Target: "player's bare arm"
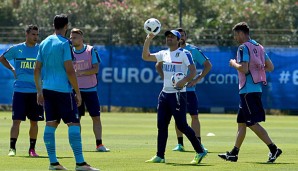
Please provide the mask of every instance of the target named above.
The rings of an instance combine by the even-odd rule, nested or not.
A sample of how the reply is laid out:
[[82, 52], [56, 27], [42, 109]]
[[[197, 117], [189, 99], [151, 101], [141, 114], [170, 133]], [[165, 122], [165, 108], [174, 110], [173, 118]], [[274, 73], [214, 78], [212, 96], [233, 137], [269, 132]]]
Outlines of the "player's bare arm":
[[248, 62], [245, 62], [237, 63], [235, 59], [230, 59], [229, 65], [234, 68], [240, 72], [244, 73], [244, 74], [248, 73]]
[[271, 60], [270, 59], [266, 59], [268, 60], [265, 60], [265, 70], [268, 72], [272, 72], [274, 70], [274, 66]]
[[15, 69], [6, 58], [2, 55], [1, 57], [0, 55], [0, 61], [5, 67], [11, 71], [12, 71], [13, 75], [14, 73], [14, 78], [17, 79], [17, 78], [16, 74]]
[[146, 61], [151, 61], [156, 62], [157, 60], [155, 56], [156, 55], [151, 55], [149, 49], [151, 41], [155, 36], [155, 35], [151, 33], [152, 34], [148, 34], [145, 40], [142, 54], [142, 59]]
[[97, 74], [99, 69], [99, 64], [98, 63], [96, 64], [92, 64], [92, 68], [90, 69], [78, 71], [77, 69], [76, 73], [76, 76], [85, 76], [90, 75]]
[[42, 63], [38, 61], [36, 61], [34, 72], [34, 79], [37, 91], [37, 104], [39, 105], [43, 105], [44, 101], [43, 95], [42, 92], [42, 88], [41, 73]]
[[189, 74], [184, 78], [178, 82], [177, 81], [176, 87], [179, 88], [183, 88], [184, 85], [192, 80], [193, 80], [193, 79], [196, 75], [196, 68], [194, 64], [192, 64], [188, 66]]
[[212, 65], [210, 61], [208, 60], [206, 60], [203, 64], [204, 67], [203, 68], [202, 72], [198, 74], [198, 76], [192, 81], [188, 83], [188, 87], [190, 87], [194, 86], [203, 78], [209, 73], [212, 67]]
[[64, 62], [64, 65], [68, 79], [70, 83], [76, 94], [76, 101], [78, 106], [80, 106], [82, 101], [80, 91], [78, 85], [77, 79], [74, 68], [73, 69], [73, 64], [71, 60], [68, 60]]

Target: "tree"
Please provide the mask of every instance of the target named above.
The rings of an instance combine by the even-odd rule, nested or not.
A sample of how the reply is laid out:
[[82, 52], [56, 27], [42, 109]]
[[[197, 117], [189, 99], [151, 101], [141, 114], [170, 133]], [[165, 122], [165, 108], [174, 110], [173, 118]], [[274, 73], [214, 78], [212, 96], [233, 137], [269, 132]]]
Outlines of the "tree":
[[[21, 1], [17, 0], [4, 0], [0, 7], [1, 26], [21, 26], [29, 24], [37, 24], [41, 28], [41, 37], [45, 36], [52, 32], [52, 23], [53, 18], [56, 14], [65, 13], [69, 15], [71, 27], [78, 27], [86, 31], [85, 39], [90, 43], [107, 44], [119, 44], [138, 45], [142, 44], [146, 35], [143, 29], [143, 23], [149, 18], [157, 18], [162, 24], [162, 33], [167, 29], [173, 29], [179, 27], [179, 5], [178, 0], [157, 0], [151, 1], [129, 0], [25, 0]], [[268, 44], [282, 44], [297, 45], [298, 9], [298, 4], [297, 0], [259, 0], [224, 0], [220, 1], [190, 0], [182, 0], [183, 26], [188, 32], [190, 36], [189, 40], [196, 44], [208, 44], [224, 46], [229, 46], [233, 44], [231, 29], [233, 25], [241, 21], [246, 21], [252, 29], [253, 37], [265, 45]], [[153, 43], [160, 45], [164, 44], [163, 34], [159, 34]]]

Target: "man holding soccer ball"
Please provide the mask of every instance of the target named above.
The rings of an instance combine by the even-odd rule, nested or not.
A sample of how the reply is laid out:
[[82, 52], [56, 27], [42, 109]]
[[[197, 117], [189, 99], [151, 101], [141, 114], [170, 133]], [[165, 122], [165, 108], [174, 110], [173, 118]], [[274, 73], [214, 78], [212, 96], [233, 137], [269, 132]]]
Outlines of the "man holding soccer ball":
[[[157, 62], [163, 62], [163, 71], [164, 79], [163, 88], [160, 94], [158, 99], [157, 118], [158, 136], [157, 149], [157, 155], [146, 161], [148, 163], [165, 163], [165, 152], [166, 144], [168, 136], [168, 126], [173, 115], [177, 126], [180, 131], [185, 134], [190, 141], [192, 145], [196, 152], [194, 159], [190, 162], [193, 164], [199, 164], [204, 157], [205, 157], [207, 153], [202, 147], [200, 141], [196, 138], [195, 133], [187, 123], [186, 116], [186, 89], [184, 85], [195, 77], [196, 73], [196, 68], [193, 61], [190, 53], [179, 47], [179, 41], [181, 37], [180, 33], [175, 30], [169, 30], [165, 32], [166, 43], [169, 48], [165, 50], [162, 50], [156, 53], [150, 53], [149, 48], [151, 40], [154, 38], [156, 34], [151, 33], [147, 35], [144, 44], [142, 55], [142, 59], [146, 61]], [[189, 74], [181, 80], [177, 82], [175, 88], [172, 84], [171, 78], [174, 73], [179, 72], [183, 72], [185, 75], [189, 69]]]
[[[191, 81], [187, 84], [187, 90], [186, 88], [187, 96], [187, 112], [190, 114], [191, 118], [191, 126], [192, 128], [195, 132], [197, 138], [201, 141], [200, 124], [198, 116], [198, 99], [195, 91], [196, 84], [203, 78], [208, 74], [211, 69], [212, 65], [210, 61], [203, 53], [199, 48], [193, 45], [186, 43], [187, 37], [186, 31], [185, 30], [181, 28], [177, 28], [176, 30], [180, 32], [181, 38], [179, 42], [180, 42], [180, 47], [187, 50], [192, 54], [193, 60], [195, 64], [199, 64], [204, 67], [203, 68], [201, 72]], [[183, 135], [181, 131], [180, 132], [176, 125], [176, 133], [178, 142], [177, 146], [172, 150], [175, 151], [181, 151], [181, 152], [185, 151], [184, 146], [183, 139]], [[156, 69], [159, 74], [162, 78], [163, 80], [162, 62], [158, 62], [160, 63], [156, 63]]]

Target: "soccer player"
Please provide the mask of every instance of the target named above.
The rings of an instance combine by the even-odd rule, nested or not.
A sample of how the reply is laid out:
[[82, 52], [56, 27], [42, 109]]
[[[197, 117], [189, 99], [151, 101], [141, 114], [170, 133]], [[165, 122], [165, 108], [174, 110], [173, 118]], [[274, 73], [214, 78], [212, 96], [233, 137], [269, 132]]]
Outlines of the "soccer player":
[[[206, 156], [207, 152], [202, 148], [200, 141], [196, 138], [195, 133], [188, 125], [186, 119], [186, 89], [184, 86], [187, 82], [191, 81], [196, 74], [196, 68], [192, 59], [191, 54], [187, 51], [179, 47], [179, 41], [181, 37], [180, 33], [175, 30], [169, 30], [165, 32], [166, 43], [169, 48], [167, 50], [163, 50], [156, 53], [150, 53], [149, 49], [150, 43], [154, 36], [153, 34], [148, 34], [145, 40], [142, 55], [143, 60], [147, 61], [156, 62], [163, 62], [163, 71], [164, 79], [163, 88], [158, 98], [157, 117], [158, 136], [157, 137], [157, 154], [149, 160], [145, 162], [152, 163], [165, 163], [165, 152], [166, 144], [168, 136], [168, 126], [173, 115], [177, 126], [180, 131], [185, 134], [192, 144], [192, 145], [196, 152], [195, 158], [191, 161], [192, 164], [196, 164], [200, 163], [202, 159]], [[172, 84], [171, 77], [174, 73], [178, 72], [182, 72], [186, 75], [188, 70], [190, 71], [188, 75], [177, 83], [175, 87]]]
[[100, 58], [96, 50], [93, 46], [87, 45], [83, 43], [83, 34], [82, 30], [75, 28], [71, 30], [70, 38], [72, 42], [73, 48], [73, 53], [75, 60], [73, 61], [77, 77], [82, 99], [82, 105], [78, 107], [79, 114], [80, 118], [85, 115], [85, 105], [92, 119], [93, 123], [93, 130], [96, 140], [96, 150], [100, 152], [107, 152], [111, 151], [102, 144], [102, 126], [100, 116], [100, 106], [98, 98], [97, 89], [97, 83], [98, 85], [97, 76], [98, 70], [99, 68]]
[[[35, 151], [35, 146], [37, 138], [38, 132], [38, 121], [44, 121], [43, 108], [37, 104], [36, 94], [36, 90], [34, 82], [34, 78], [33, 73], [39, 46], [37, 42], [39, 35], [39, 31], [37, 25], [30, 25], [26, 27], [25, 34], [26, 38], [25, 42], [15, 45], [10, 48], [0, 56], [0, 60], [3, 65], [10, 70], [11, 70], [15, 78], [14, 87], [13, 99], [12, 106], [12, 117], [13, 123], [10, 132], [10, 148], [8, 156], [16, 156], [16, 144], [19, 132], [21, 121], [25, 121], [27, 117], [30, 121], [30, 126], [29, 133], [30, 139], [29, 156], [34, 157], [38, 157], [38, 155]], [[8, 60], [13, 60], [15, 67], [11, 65]]]
[[[187, 84], [186, 93], [187, 91], [187, 112], [190, 114], [191, 118], [191, 126], [192, 128], [195, 132], [197, 138], [201, 141], [200, 124], [198, 116], [198, 101], [197, 96], [195, 92], [195, 87], [198, 82], [208, 74], [212, 67], [212, 65], [210, 61], [203, 53], [199, 48], [193, 45], [186, 43], [187, 37], [186, 31], [185, 30], [181, 28], [177, 28], [176, 30], [180, 33], [181, 37], [179, 43], [180, 43], [180, 47], [187, 50], [192, 54], [193, 60], [195, 64], [199, 64], [203, 66], [203, 67], [202, 71], [198, 74], [196, 78], [195, 78]], [[180, 132], [176, 125], [176, 133], [178, 142], [177, 146], [172, 150], [175, 151], [181, 151], [181, 152], [185, 151], [184, 146], [183, 139], [183, 135], [181, 131]], [[158, 62], [160, 63], [156, 63], [156, 69], [159, 74], [162, 78], [163, 80], [162, 63], [163, 62]], [[206, 148], [204, 150], [208, 151]]]
[[[38, 53], [37, 60], [34, 72], [34, 78], [37, 90], [37, 103], [44, 106], [46, 117], [46, 124], [44, 132], [44, 141], [47, 151], [50, 163], [49, 170], [65, 170], [67, 169], [60, 164], [56, 156], [55, 141], [55, 132], [62, 118], [64, 123], [68, 125], [68, 138], [75, 157], [76, 165], [75, 170], [98, 170], [100, 169], [93, 168], [85, 162], [82, 151], [82, 147], [79, 118], [77, 106], [81, 105], [81, 95], [78, 86], [77, 80], [73, 66], [72, 59], [73, 59], [71, 45], [70, 41], [65, 37], [68, 27], [68, 16], [64, 14], [54, 16], [54, 26], [55, 30], [54, 34], [49, 36], [41, 42]], [[76, 96], [72, 91], [73, 88], [76, 94]], [[43, 72], [41, 77], [41, 71]]]
[[249, 26], [244, 22], [240, 22], [233, 27], [234, 38], [240, 45], [238, 48], [236, 59], [230, 59], [229, 66], [237, 70], [239, 79], [239, 86], [240, 102], [238, 114], [237, 116], [238, 130], [234, 147], [230, 152], [223, 153], [218, 155], [220, 157], [228, 161], [236, 162], [238, 159], [238, 154], [241, 146], [244, 140], [246, 133], [246, 127], [249, 127], [268, 147], [270, 151], [269, 156], [268, 163], [272, 163], [282, 154], [282, 150], [277, 147], [272, 141], [269, 136], [267, 132], [259, 123], [260, 122], [265, 121], [265, 112], [262, 103], [261, 99], [262, 91], [262, 84], [266, 84], [266, 71], [270, 72], [274, 70], [274, 66], [270, 59], [266, 53], [262, 45], [261, 45], [254, 40], [250, 38], [249, 30]]

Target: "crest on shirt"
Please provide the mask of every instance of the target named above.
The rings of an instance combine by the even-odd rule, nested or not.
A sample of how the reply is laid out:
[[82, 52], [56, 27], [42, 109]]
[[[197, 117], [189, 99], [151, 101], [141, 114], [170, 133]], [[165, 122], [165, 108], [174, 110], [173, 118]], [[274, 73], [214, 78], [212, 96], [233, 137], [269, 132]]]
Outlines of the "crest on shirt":
[[180, 53], [181, 52], [177, 52], [175, 56], [175, 57], [179, 57]]

